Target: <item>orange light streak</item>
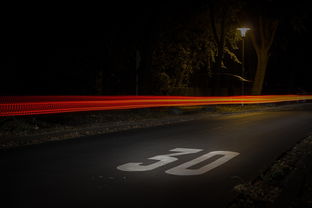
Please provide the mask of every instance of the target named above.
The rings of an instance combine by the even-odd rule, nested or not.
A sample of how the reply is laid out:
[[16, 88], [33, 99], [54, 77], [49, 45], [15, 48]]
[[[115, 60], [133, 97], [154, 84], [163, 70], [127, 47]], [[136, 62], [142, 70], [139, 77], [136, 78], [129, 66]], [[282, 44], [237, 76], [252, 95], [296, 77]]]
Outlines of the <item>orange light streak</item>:
[[230, 96], [208, 97], [171, 96], [6, 96], [0, 97], [0, 116], [7, 116], [30, 115], [42, 114], [63, 113], [70, 112], [91, 111], [110, 110], [129, 109], [142, 108], [159, 107], [182, 106], [200, 106], [226, 104], [254, 104], [271, 103], [306, 100], [312, 100], [312, 95], [264, 95], [262, 96]]

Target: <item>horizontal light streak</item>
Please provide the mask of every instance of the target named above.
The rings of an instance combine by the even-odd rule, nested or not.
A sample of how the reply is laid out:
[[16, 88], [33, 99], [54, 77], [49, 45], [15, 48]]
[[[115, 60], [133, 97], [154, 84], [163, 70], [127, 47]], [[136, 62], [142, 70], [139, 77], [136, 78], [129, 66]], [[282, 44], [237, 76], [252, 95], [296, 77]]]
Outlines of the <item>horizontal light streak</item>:
[[108, 110], [129, 109], [153, 107], [187, 106], [199, 106], [225, 104], [252, 104], [271, 103], [291, 101], [312, 100], [312, 95], [265, 95], [261, 96], [235, 96], [203, 97], [177, 96], [4, 96], [0, 97], [0, 116], [6, 116], [29, 115], [42, 114], [63, 113], [68, 112], [91, 111]]

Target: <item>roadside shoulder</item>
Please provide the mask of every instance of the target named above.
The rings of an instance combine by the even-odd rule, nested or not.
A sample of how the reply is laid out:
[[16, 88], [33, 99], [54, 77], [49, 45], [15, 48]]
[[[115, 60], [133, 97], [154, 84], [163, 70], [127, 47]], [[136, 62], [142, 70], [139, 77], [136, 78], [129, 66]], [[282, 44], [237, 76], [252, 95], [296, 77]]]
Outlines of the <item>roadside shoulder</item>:
[[311, 207], [312, 203], [311, 199], [312, 193], [312, 164], [310, 164], [312, 157], [312, 136], [308, 136], [295, 145], [293, 148], [282, 155], [265, 171], [253, 181], [250, 181], [246, 183], [235, 186], [234, 189], [238, 194], [236, 198], [229, 204], [228, 208], [245, 207]]

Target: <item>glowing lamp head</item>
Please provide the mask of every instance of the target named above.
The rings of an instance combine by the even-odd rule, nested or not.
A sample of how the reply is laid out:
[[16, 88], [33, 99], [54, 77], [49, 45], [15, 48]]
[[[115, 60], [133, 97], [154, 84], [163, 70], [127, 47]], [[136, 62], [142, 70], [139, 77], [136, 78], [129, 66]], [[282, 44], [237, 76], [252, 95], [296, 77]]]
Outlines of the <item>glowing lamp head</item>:
[[241, 34], [242, 37], [245, 37], [246, 35], [246, 33], [249, 29], [250, 31], [250, 28], [244, 27], [240, 28], [237, 28], [237, 30], [239, 30]]

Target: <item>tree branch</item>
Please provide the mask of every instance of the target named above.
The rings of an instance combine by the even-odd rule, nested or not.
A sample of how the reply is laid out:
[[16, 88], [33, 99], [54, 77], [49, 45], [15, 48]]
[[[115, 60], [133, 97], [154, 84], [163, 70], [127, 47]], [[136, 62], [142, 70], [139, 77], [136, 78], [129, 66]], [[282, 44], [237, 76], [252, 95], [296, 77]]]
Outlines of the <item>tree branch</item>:
[[259, 47], [264, 48], [265, 48], [265, 37], [263, 24], [264, 24], [262, 16], [259, 16], [259, 20], [258, 18], [259, 24], [259, 36], [260, 40]]
[[259, 45], [256, 39], [256, 37], [254, 33], [255, 32], [250, 32], [250, 36], [253, 46], [256, 51], [256, 53], [258, 53], [260, 49]]
[[275, 32], [276, 33], [279, 22], [280, 21], [276, 20], [274, 22], [273, 20], [271, 27], [272, 25], [272, 32], [270, 38], [270, 40], [269, 40], [266, 48], [267, 52], [270, 48], [273, 42], [275, 36]]
[[218, 36], [216, 27], [215, 23], [215, 19], [214, 15], [215, 16], [213, 7], [212, 4], [209, 8], [209, 13], [211, 22], [212, 30], [214, 38], [218, 45], [220, 44], [220, 40]]

